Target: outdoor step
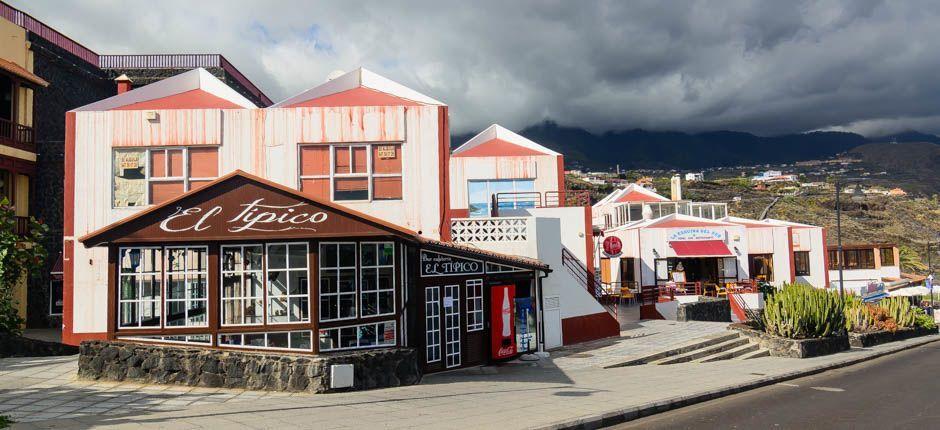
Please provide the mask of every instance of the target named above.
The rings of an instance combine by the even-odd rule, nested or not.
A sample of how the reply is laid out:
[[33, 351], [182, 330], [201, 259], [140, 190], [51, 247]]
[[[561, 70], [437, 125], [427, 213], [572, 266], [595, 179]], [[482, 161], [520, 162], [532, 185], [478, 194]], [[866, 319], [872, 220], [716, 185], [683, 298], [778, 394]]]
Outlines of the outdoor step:
[[748, 342], [745, 344], [710, 356], [704, 357], [695, 362], [704, 363], [731, 359], [737, 357], [760, 350], [758, 344]]
[[733, 332], [718, 333], [695, 339], [683, 345], [677, 347], [673, 347], [651, 354], [636, 357], [628, 358], [624, 361], [616, 364], [605, 366], [607, 368], [641, 365], [647, 364], [667, 358], [677, 356], [739, 338], [740, 334]]
[[665, 358], [648, 364], [662, 365], [666, 365], [682, 363], [693, 361], [735, 348], [749, 343], [749, 339], [739, 337], [706, 347], [694, 350], [681, 355]]
[[745, 360], [763, 357], [770, 357], [770, 352], [766, 349], [760, 349], [752, 353], [747, 354], [734, 358], [740, 360]]

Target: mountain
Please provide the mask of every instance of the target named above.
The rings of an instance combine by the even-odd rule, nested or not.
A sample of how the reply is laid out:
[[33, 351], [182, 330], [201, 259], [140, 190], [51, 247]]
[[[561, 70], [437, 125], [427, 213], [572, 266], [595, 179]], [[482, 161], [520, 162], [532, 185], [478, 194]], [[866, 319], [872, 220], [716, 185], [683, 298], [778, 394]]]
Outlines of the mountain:
[[890, 174], [891, 185], [900, 187], [907, 191], [912, 191], [927, 194], [933, 194], [940, 191], [940, 176], [936, 175], [936, 166], [940, 165], [940, 144], [929, 142], [905, 142], [901, 143], [871, 143], [859, 146], [848, 151], [853, 157], [868, 165], [867, 171], [885, 171]]
[[[618, 164], [625, 169], [637, 168], [694, 169], [712, 167], [788, 163], [804, 160], [826, 158], [872, 142], [901, 142], [922, 141], [940, 143], [940, 137], [912, 131], [870, 139], [858, 134], [845, 132], [815, 132], [766, 137], [735, 131], [716, 131], [690, 134], [676, 131], [651, 131], [639, 129], [607, 132], [596, 134], [579, 127], [562, 126], [552, 121], [546, 121], [518, 131], [522, 135], [565, 155], [566, 166], [605, 170]], [[453, 147], [458, 146], [474, 135], [473, 134], [452, 136]]]

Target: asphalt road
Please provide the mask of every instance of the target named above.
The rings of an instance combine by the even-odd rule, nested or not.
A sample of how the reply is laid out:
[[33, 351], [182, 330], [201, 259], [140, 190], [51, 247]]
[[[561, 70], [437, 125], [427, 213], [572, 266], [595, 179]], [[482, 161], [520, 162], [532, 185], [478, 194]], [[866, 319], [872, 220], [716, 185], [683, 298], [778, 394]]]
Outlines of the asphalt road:
[[849, 429], [940, 429], [940, 342], [938, 342], [856, 365], [782, 383], [621, 424], [615, 429]]

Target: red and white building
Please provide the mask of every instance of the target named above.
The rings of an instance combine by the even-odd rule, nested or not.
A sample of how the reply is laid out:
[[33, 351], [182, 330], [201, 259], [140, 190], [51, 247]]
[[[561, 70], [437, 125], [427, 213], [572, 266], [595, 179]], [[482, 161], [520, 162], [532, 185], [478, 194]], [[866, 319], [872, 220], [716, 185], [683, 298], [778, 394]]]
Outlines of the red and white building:
[[[447, 105], [362, 68], [342, 75], [267, 108], [259, 108], [203, 70], [198, 69], [73, 110], [66, 117], [63, 342], [75, 344], [83, 340], [129, 338], [208, 345], [290, 349], [308, 352], [396, 345], [420, 347], [431, 370], [479, 363], [487, 350], [485, 336], [499, 327], [482, 324], [488, 307], [512, 308], [498, 291], [512, 297], [525, 330], [515, 332], [520, 352], [617, 334], [620, 327], [590, 289], [594, 274], [591, 211], [583, 194], [565, 192], [561, 155], [494, 125], [451, 154]], [[498, 203], [486, 213], [469, 213], [476, 183]], [[339, 220], [319, 227], [293, 225], [322, 220]], [[258, 222], [277, 225], [252, 234]], [[515, 181], [531, 181], [531, 189], [515, 188]], [[245, 282], [228, 285], [233, 276]], [[269, 206], [257, 199], [279, 202]]]

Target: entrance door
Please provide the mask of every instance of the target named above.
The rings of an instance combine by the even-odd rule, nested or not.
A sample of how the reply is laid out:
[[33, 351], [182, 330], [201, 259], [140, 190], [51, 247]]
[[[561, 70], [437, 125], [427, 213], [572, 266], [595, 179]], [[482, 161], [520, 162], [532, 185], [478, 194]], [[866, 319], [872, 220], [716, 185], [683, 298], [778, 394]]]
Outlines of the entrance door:
[[620, 258], [620, 275], [621, 285], [627, 287], [634, 288], [636, 284], [635, 262], [635, 258], [629, 257], [631, 258]]
[[444, 290], [443, 305], [444, 313], [445, 345], [445, 367], [450, 368], [459, 367], [461, 364], [461, 353], [462, 355], [461, 340], [460, 307], [460, 285], [445, 285]]
[[435, 371], [450, 368], [460, 367], [463, 363], [462, 356], [463, 351], [462, 343], [461, 305], [460, 284], [439, 286], [427, 286], [424, 291], [425, 305], [425, 362], [427, 371]]
[[464, 346], [464, 365], [468, 366], [485, 364], [487, 358], [488, 339], [486, 327], [487, 323], [483, 279], [470, 279], [465, 282], [465, 322], [466, 326]]

